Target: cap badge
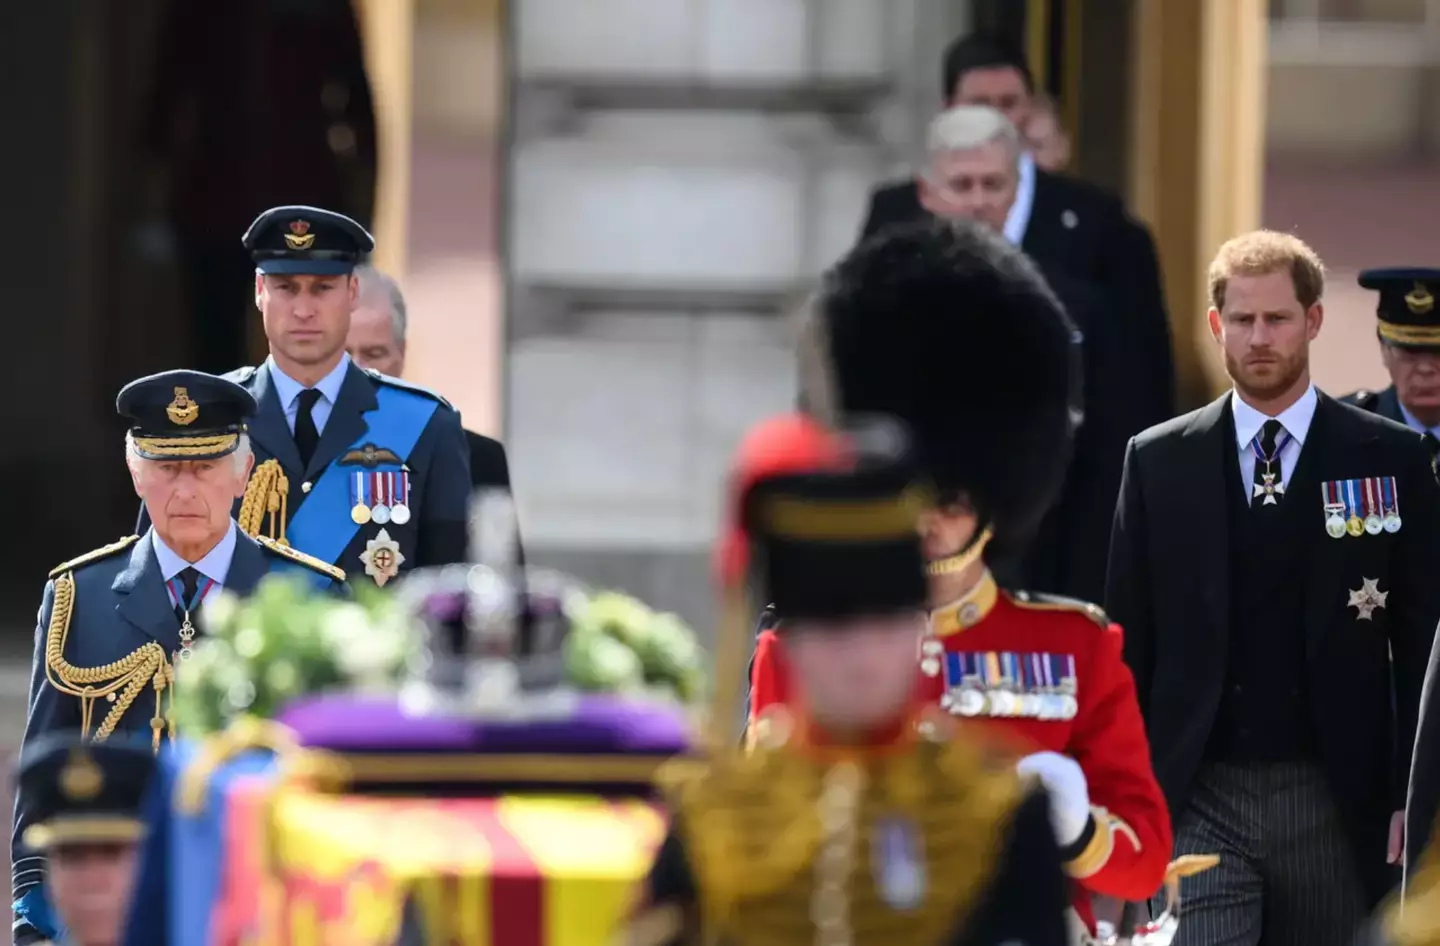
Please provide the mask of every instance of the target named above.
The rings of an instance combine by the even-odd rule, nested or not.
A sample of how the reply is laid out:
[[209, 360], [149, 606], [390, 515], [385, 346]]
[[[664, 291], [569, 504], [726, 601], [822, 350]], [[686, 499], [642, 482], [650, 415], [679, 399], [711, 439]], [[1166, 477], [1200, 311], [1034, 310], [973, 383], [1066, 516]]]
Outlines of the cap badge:
[[308, 221], [302, 220], [294, 220], [289, 225], [290, 233], [284, 235], [285, 242], [291, 250], [302, 251], [310, 249], [315, 241], [315, 235], [309, 233], [310, 225]]
[[1433, 295], [1423, 284], [1416, 282], [1412, 291], [1405, 296], [1405, 301], [1411, 313], [1418, 315], [1423, 315], [1428, 313], [1433, 309], [1435, 300]]
[[59, 787], [67, 800], [81, 802], [89, 801], [99, 794], [103, 785], [103, 774], [87, 752], [78, 749], [73, 751], [66, 765], [59, 775]]
[[179, 426], [187, 426], [197, 419], [199, 411], [198, 405], [189, 397], [187, 387], [178, 386], [174, 388], [175, 397], [166, 408], [166, 414], [170, 421]]

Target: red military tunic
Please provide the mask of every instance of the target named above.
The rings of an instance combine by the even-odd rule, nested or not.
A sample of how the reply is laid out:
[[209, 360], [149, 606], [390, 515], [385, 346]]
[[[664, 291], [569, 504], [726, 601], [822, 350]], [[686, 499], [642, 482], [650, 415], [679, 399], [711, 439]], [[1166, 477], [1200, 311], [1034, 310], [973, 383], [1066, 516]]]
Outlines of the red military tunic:
[[[1149, 747], [1130, 672], [1121, 657], [1122, 633], [1097, 607], [1073, 601], [1001, 592], [989, 575], [965, 598], [932, 613], [932, 636], [922, 648], [921, 693], [963, 717], [1017, 739], [1021, 751], [1055, 751], [1075, 759], [1085, 775], [1097, 830], [1090, 844], [1066, 865], [1080, 887], [1092, 894], [1138, 902], [1159, 891], [1174, 846], [1169, 812], [1151, 767]], [[768, 630], [760, 634], [751, 671], [750, 717], [753, 721], [769, 705], [789, 702], [792, 685], [780, 637]], [[1075, 904], [1088, 926], [1093, 924], [1087, 896]]]

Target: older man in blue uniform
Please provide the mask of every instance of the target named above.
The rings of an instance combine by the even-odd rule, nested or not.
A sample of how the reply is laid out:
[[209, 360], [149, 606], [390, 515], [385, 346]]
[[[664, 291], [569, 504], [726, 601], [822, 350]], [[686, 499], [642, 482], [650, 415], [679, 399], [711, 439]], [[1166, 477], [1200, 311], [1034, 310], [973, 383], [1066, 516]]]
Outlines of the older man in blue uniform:
[[1440, 290], [1440, 269], [1413, 267], [1362, 270], [1358, 280], [1361, 287], [1377, 291], [1377, 330], [1383, 362], [1392, 380], [1391, 386], [1379, 391], [1362, 390], [1341, 399], [1407, 426], [1425, 436], [1433, 451], [1440, 449], [1440, 306], [1436, 303]]
[[[22, 754], [43, 737], [56, 732], [97, 741], [139, 730], [155, 748], [169, 732], [167, 691], [199, 634], [205, 599], [220, 588], [246, 595], [272, 570], [293, 569], [325, 587], [342, 585], [343, 571], [267, 538], [253, 539], [240, 531], [230, 514], [231, 504], [244, 492], [253, 461], [245, 422], [257, 409], [253, 396], [237, 383], [195, 371], [171, 371], [131, 382], [118, 394], [117, 410], [131, 422], [126, 439], [127, 464], [151, 524], [142, 535], [129, 536], [58, 566], [49, 575], [39, 612]], [[15, 943], [22, 946], [54, 936], [42, 904], [43, 856], [25, 843], [26, 829], [36, 822], [37, 801], [22, 782], [17, 793], [12, 850], [12, 879], [16, 918]]]
[[358, 293], [355, 265], [374, 245], [371, 235], [347, 216], [313, 207], [286, 206], [270, 209], [256, 219], [242, 240], [256, 263], [256, 295], [270, 349], [266, 363], [226, 375], [253, 393], [259, 409], [250, 429], [255, 441], [256, 467], [236, 517], [249, 535], [264, 534], [344, 569], [353, 578], [383, 585], [410, 568], [465, 561], [467, 549], [467, 512], [471, 490], [468, 451], [458, 412], [437, 393], [353, 364], [344, 347]]
[[28, 746], [22, 756], [18, 779], [19, 788], [33, 801], [35, 818], [26, 831], [27, 844], [46, 855], [45, 871], [48, 900], [58, 941], [73, 946], [114, 946], [119, 940], [135, 881], [138, 843], [144, 829], [140, 814], [143, 799], [156, 769], [154, 757], [145, 742], [88, 743], [77, 733], [49, 735]]

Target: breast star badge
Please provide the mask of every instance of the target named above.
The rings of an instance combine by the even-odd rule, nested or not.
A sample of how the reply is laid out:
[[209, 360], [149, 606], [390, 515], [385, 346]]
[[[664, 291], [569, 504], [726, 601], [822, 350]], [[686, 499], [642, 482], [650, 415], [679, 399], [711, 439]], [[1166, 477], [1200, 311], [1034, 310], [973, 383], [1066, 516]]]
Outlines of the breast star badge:
[[399, 544], [391, 538], [386, 530], [381, 529], [375, 537], [367, 541], [365, 551], [360, 554], [359, 558], [364, 565], [366, 574], [374, 579], [378, 587], [382, 586], [398, 574], [400, 565], [405, 561], [405, 556], [401, 553]]
[[1348, 607], [1357, 607], [1357, 620], [1372, 620], [1373, 612], [1378, 608], [1385, 608], [1388, 595], [1388, 591], [1384, 592], [1378, 590], [1378, 579], [1362, 578], [1362, 588], [1349, 591]]

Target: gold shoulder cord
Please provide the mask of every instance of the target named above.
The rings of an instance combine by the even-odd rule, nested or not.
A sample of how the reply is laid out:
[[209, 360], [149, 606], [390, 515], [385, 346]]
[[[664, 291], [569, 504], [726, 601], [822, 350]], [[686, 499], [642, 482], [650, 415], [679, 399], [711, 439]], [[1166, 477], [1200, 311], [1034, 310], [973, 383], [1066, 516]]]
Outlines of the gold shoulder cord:
[[[87, 668], [76, 667], [64, 660], [65, 645], [75, 600], [74, 573], [67, 571], [55, 580], [51, 614], [46, 635], [45, 664], [47, 680], [58, 692], [78, 698], [81, 706], [81, 735], [101, 742], [113, 733], [119, 721], [148, 683], [156, 690], [155, 714], [151, 721], [153, 747], [158, 752], [162, 736], [167, 730], [167, 715], [161, 712], [162, 691], [173, 682], [174, 671], [163, 648], [152, 640], [120, 660], [102, 666]], [[94, 701], [101, 698], [113, 700], [113, 705], [91, 738]], [[168, 725], [172, 739], [174, 734], [172, 721]]]
[[237, 522], [242, 531], [253, 538], [260, 537], [267, 514], [269, 518], [268, 537], [284, 547], [289, 545], [285, 532], [288, 515], [288, 480], [277, 460], [271, 459], [258, 465], [253, 472], [245, 490]]

